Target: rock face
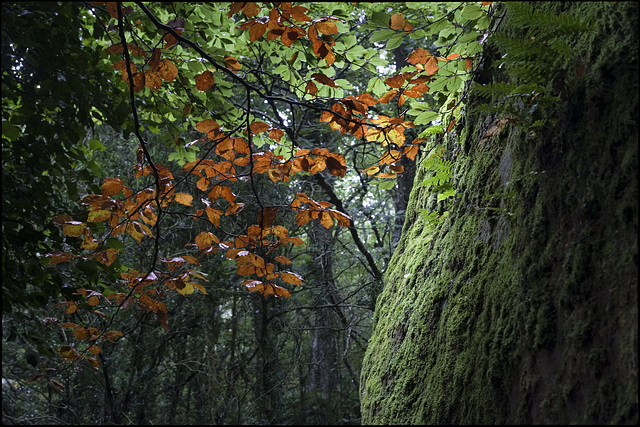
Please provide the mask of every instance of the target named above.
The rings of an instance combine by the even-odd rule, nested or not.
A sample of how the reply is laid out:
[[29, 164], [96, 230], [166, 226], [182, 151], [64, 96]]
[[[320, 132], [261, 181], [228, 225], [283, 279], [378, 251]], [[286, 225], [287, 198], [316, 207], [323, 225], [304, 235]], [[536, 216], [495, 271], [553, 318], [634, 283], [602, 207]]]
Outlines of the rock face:
[[[537, 112], [547, 125], [531, 128], [521, 122], [509, 123], [491, 138], [482, 137], [503, 118], [499, 113], [468, 118], [457, 138], [450, 138], [447, 147], [455, 163], [454, 182], [460, 197], [454, 202], [446, 219], [435, 227], [428, 227], [417, 209], [436, 207], [434, 196], [423, 187], [413, 187], [402, 236], [385, 276], [385, 286], [377, 301], [374, 329], [363, 365], [361, 381], [361, 405], [364, 424], [389, 424], [638, 423], [638, 246], [638, 5], [634, 2], [542, 4], [543, 11], [563, 7], [570, 13], [595, 18], [595, 30], [575, 35], [574, 54], [563, 67], [568, 71], [561, 82], [560, 99]], [[504, 31], [516, 31], [508, 15], [503, 24]], [[424, 169], [416, 174], [416, 184], [426, 177]]]

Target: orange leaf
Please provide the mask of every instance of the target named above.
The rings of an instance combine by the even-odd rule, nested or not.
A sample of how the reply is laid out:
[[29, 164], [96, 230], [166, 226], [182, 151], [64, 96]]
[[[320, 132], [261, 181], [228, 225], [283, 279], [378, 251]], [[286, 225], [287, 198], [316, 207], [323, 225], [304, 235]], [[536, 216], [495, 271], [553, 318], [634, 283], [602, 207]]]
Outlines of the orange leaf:
[[218, 209], [213, 208], [209, 207], [205, 207], [205, 211], [209, 220], [215, 227], [219, 227], [220, 221], [220, 217], [224, 212]]
[[304, 91], [312, 95], [316, 95], [318, 91], [317, 87], [313, 81], [309, 81], [306, 86]]
[[116, 339], [119, 337], [123, 336], [123, 333], [119, 331], [115, 331], [111, 330], [106, 332], [105, 335], [109, 341], [114, 342], [116, 342]]
[[271, 127], [267, 124], [263, 122], [254, 122], [250, 124], [250, 130], [253, 135], [261, 133], [267, 131]]
[[225, 213], [226, 216], [235, 214], [239, 212], [244, 209], [245, 204], [243, 203], [232, 203], [227, 209]]
[[395, 14], [391, 16], [390, 23], [390, 28], [393, 29], [402, 29], [404, 24], [404, 15], [402, 14]]
[[69, 260], [73, 258], [73, 255], [68, 253], [64, 253], [59, 251], [55, 251], [46, 255], [49, 257], [49, 264], [56, 264], [69, 261]]
[[267, 28], [267, 24], [262, 23], [255, 21], [249, 28], [249, 30], [250, 42], [254, 42], [260, 38], [266, 32]]
[[346, 173], [347, 168], [346, 167], [346, 162], [343, 156], [339, 154], [333, 153], [331, 155], [326, 157], [325, 162], [327, 168], [332, 175], [340, 177], [344, 177]]
[[419, 146], [417, 145], [412, 145], [414, 146], [407, 147], [404, 149], [404, 153], [406, 157], [407, 157], [411, 160], [414, 160], [419, 150]]
[[270, 207], [265, 209], [258, 215], [258, 223], [261, 228], [268, 228], [272, 226], [274, 220], [277, 213], [278, 209], [277, 207]]
[[391, 89], [384, 95], [378, 101], [385, 104], [389, 102], [398, 92], [396, 89]]
[[154, 70], [159, 66], [160, 62], [161, 49], [157, 48], [155, 48], [152, 55], [151, 59], [149, 61], [148, 65], [150, 70]]
[[332, 79], [322, 73], [315, 73], [311, 75], [312, 78], [324, 84], [332, 87], [337, 88], [338, 86]]
[[269, 132], [269, 137], [279, 142], [284, 135], [284, 131], [280, 129], [270, 129]]
[[311, 217], [310, 216], [310, 212], [307, 210], [303, 210], [297, 213], [295, 217], [295, 218], [299, 226], [300, 226], [310, 221]]
[[311, 21], [311, 18], [310, 18], [304, 14], [310, 10], [306, 8], [301, 6], [293, 6], [291, 13], [292, 13], [292, 17], [296, 20], [302, 22]]
[[145, 86], [151, 89], [156, 91], [161, 87], [162, 83], [162, 78], [156, 73], [152, 71], [146, 71], [145, 74]]
[[211, 119], [206, 119], [202, 121], [201, 121], [196, 124], [196, 129], [201, 132], [204, 133], [208, 133], [213, 130], [218, 129], [220, 126], [217, 122]]
[[275, 260], [281, 264], [288, 265], [292, 264], [292, 261], [288, 258], [284, 256], [277, 256], [276, 255]]
[[268, 283], [269, 286], [270, 284], [276, 296], [286, 297], [289, 298], [290, 296], [290, 292], [286, 289], [279, 286]]
[[123, 188], [123, 181], [118, 178], [107, 178], [104, 182], [101, 187], [102, 193], [105, 196], [111, 196], [119, 193]]
[[196, 90], [205, 91], [214, 85], [214, 78], [213, 73], [209, 70], [207, 70], [195, 77]]
[[75, 329], [74, 328], [73, 332], [77, 339], [80, 340], [84, 339], [89, 338], [90, 334], [88, 330], [84, 328], [80, 327]]
[[261, 9], [256, 3], [252, 2], [247, 2], [242, 9], [243, 13], [249, 18], [251, 18], [257, 15], [261, 10]]
[[117, 4], [117, 2], [105, 2], [105, 8], [110, 15], [114, 18], [118, 19]]
[[324, 34], [329, 35], [335, 33], [337, 33], [337, 27], [335, 23], [330, 21], [322, 21], [314, 24], [314, 27], [320, 32]]
[[409, 88], [405, 89], [403, 93], [407, 96], [414, 98], [418, 98], [422, 96], [429, 91], [429, 87], [427, 85], [423, 84], [415, 84], [414, 86]]
[[240, 69], [241, 65], [238, 61], [237, 59], [232, 56], [228, 55], [224, 55], [224, 62], [226, 67], [234, 72], [238, 71]]
[[281, 36], [281, 41], [289, 48], [293, 43], [295, 41], [302, 36], [306, 35], [303, 30], [293, 27], [288, 27]]
[[329, 212], [338, 223], [339, 226], [348, 227], [350, 226], [351, 222], [351, 218], [347, 215], [339, 211], [331, 209]]
[[438, 62], [436, 58], [434, 57], [430, 57], [424, 65], [424, 69], [427, 73], [428, 75], [432, 75], [436, 73], [438, 70]]
[[141, 228], [139, 224], [134, 222], [135, 223], [130, 223], [126, 225], [126, 230], [136, 241], [140, 242], [144, 236], [144, 233]]
[[99, 346], [95, 345], [91, 345], [88, 349], [96, 356], [100, 355], [101, 349]]
[[157, 74], [165, 80], [171, 82], [177, 77], [178, 71], [177, 67], [170, 61], [166, 59], [162, 59], [160, 63]]
[[385, 83], [391, 87], [396, 88], [401, 88], [406, 80], [402, 74], [398, 74], [396, 75], [385, 79]]
[[406, 61], [411, 64], [415, 64], [419, 63], [421, 64], [425, 64], [430, 57], [432, 56], [429, 51], [426, 50], [421, 48], [418, 48], [413, 51], [410, 54], [407, 58]]
[[323, 226], [328, 229], [329, 228], [334, 225], [334, 220], [332, 216], [327, 212], [321, 212], [320, 215], [320, 221]]
[[77, 312], [78, 310], [78, 308], [75, 302], [68, 302], [67, 305], [67, 307], [65, 311], [67, 314], [71, 314]]
[[214, 243], [220, 243], [219, 239], [213, 233], [207, 232], [201, 232], [195, 239], [196, 244], [200, 250], [204, 248], [210, 247]]

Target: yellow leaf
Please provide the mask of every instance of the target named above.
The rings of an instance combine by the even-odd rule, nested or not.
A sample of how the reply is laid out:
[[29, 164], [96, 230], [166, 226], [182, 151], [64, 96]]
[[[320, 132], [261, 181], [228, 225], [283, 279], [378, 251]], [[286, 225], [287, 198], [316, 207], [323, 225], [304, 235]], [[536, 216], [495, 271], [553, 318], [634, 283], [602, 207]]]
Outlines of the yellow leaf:
[[195, 242], [198, 247], [199, 250], [212, 246], [212, 242], [219, 243], [220, 243], [219, 239], [213, 234], [209, 232], [202, 232], [195, 238]]
[[191, 285], [195, 288], [199, 290], [202, 294], [206, 295], [207, 293], [206, 289], [201, 284], [194, 282], [190, 282]]
[[[126, 225], [126, 230], [136, 241], [140, 242], [144, 236], [144, 234], [141, 229], [140, 225], [134, 222], [135, 223], [130, 223]], [[138, 227], [135, 226], [138, 225]]]
[[320, 221], [323, 226], [328, 229], [329, 228], [334, 225], [334, 220], [330, 214], [326, 212], [321, 212], [320, 215]]
[[301, 285], [302, 281], [304, 281], [304, 279], [299, 274], [287, 271], [283, 271], [281, 274], [281, 279], [287, 283], [295, 285]]
[[111, 212], [109, 210], [105, 210], [99, 209], [101, 210], [94, 210], [90, 211], [88, 215], [87, 222], [99, 222], [109, 220], [111, 216]]
[[194, 287], [192, 282], [187, 282], [183, 288], [181, 289], [176, 289], [179, 294], [185, 295], [192, 294], [194, 291]]
[[193, 196], [187, 193], [184, 193], [180, 192], [182, 193], [176, 193], [175, 197], [175, 201], [181, 204], [188, 206], [192, 206], [193, 198]]

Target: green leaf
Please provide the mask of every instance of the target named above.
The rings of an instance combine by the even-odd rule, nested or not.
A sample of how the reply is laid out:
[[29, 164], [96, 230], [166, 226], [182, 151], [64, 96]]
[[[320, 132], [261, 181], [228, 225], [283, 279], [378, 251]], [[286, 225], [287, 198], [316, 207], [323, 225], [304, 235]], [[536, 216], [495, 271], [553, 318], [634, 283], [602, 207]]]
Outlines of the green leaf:
[[102, 151], [106, 150], [106, 148], [99, 140], [95, 139], [91, 139], [89, 142], [89, 148], [93, 151]]
[[117, 238], [108, 238], [106, 242], [106, 248], [122, 249], [125, 247], [124, 246], [121, 240]]
[[20, 130], [15, 126], [8, 121], [4, 120], [3, 119], [2, 126], [2, 136], [7, 138], [10, 140], [14, 140], [18, 138], [20, 134]]
[[417, 125], [427, 124], [436, 119], [439, 117], [439, 113], [434, 111], [429, 111], [419, 114], [415, 120], [414, 119], [414, 124]]
[[379, 26], [384, 27], [389, 27], [390, 23], [390, 15], [384, 12], [373, 12], [371, 21]]
[[393, 36], [388, 40], [386, 48], [389, 50], [392, 50], [396, 48], [401, 45], [403, 39], [404, 33], [398, 33]]
[[382, 29], [384, 30], [379, 30], [374, 32], [369, 40], [371, 42], [377, 42], [386, 40], [395, 35], [395, 30], [389, 29]]
[[409, 34], [409, 37], [413, 39], [423, 39], [428, 37], [430, 35], [425, 30], [419, 29], [414, 31]]
[[475, 4], [469, 4], [464, 7], [461, 13], [461, 17], [465, 20], [474, 20], [482, 17], [485, 13], [481, 8], [481, 7]]

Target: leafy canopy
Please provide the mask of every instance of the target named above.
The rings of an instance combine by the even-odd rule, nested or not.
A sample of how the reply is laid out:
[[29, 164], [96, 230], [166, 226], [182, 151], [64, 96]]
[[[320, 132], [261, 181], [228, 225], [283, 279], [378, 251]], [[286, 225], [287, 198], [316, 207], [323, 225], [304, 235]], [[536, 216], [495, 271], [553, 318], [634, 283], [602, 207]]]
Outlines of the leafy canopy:
[[[103, 326], [79, 322], [62, 322], [62, 327], [72, 330], [76, 339], [89, 341], [85, 350], [63, 345], [58, 353], [69, 362], [84, 359], [97, 369], [101, 340], [117, 342], [124, 332], [109, 329], [119, 311], [133, 306], [154, 314], [165, 329], [170, 319], [163, 298], [170, 291], [186, 295], [196, 292], [206, 293], [207, 274], [199, 269], [203, 257], [219, 256], [234, 262], [243, 287], [266, 296], [288, 297], [304, 280], [281, 249], [306, 243], [282, 225], [284, 216], [293, 214], [298, 227], [317, 220], [323, 227], [354, 227], [352, 219], [331, 203], [315, 199], [295, 187], [297, 177], [323, 175], [342, 179], [348, 173], [385, 183], [404, 173], [403, 158], [414, 162], [425, 142], [454, 130], [464, 104], [464, 93], [477, 57], [490, 30], [490, 2], [418, 4], [310, 4], [237, 2], [233, 3], [191, 3], [93, 2], [83, 19], [82, 49], [100, 49], [100, 66], [113, 70], [100, 84], [120, 90], [128, 99], [128, 117], [119, 123], [126, 138], [134, 142], [135, 162], [131, 176], [105, 177], [98, 191], [80, 198], [83, 214], [58, 213], [53, 218], [66, 243], [47, 253], [48, 265], [85, 261], [118, 271], [120, 280], [106, 291], [78, 287], [74, 294], [82, 300], [67, 299], [59, 304], [70, 315], [85, 309], [103, 318]], [[322, 146], [311, 146], [299, 135], [310, 123], [323, 124], [340, 135], [345, 151], [359, 141], [378, 150], [361, 169], [349, 167], [344, 154]], [[183, 248], [169, 247], [163, 240], [165, 225], [177, 217], [196, 221], [203, 230]], [[258, 182], [291, 187], [288, 199], [270, 200], [259, 189]], [[135, 245], [149, 251], [149, 256], [125, 268], [118, 257]], [[152, 134], [174, 150], [166, 159], [156, 158], [148, 140]], [[404, 58], [407, 65], [397, 69], [390, 59], [394, 49], [419, 44]], [[416, 138], [415, 127], [427, 131], [424, 138]], [[92, 147], [103, 150], [107, 143], [95, 140]], [[108, 119], [100, 116], [94, 118], [96, 124]]]

